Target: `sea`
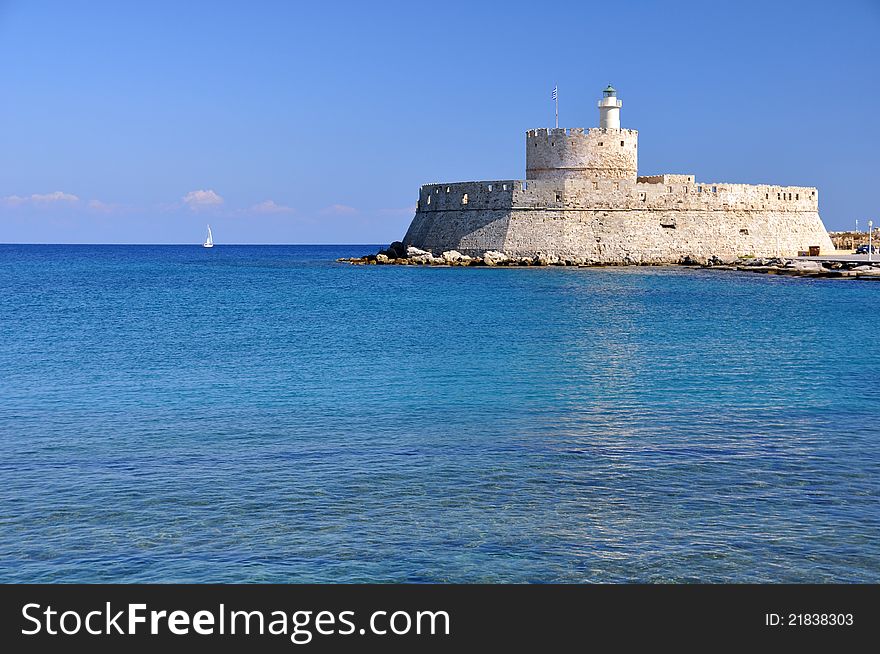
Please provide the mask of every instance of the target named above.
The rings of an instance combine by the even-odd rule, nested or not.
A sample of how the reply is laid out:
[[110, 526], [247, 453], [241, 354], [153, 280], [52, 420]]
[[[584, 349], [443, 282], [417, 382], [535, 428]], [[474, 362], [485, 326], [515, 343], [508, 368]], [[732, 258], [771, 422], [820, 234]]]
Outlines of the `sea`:
[[810, 279], [672, 267], [550, 268], [450, 268], [346, 265], [335, 259], [375, 252], [379, 246], [169, 246], [0, 245], [0, 582], [880, 582], [880, 282]]

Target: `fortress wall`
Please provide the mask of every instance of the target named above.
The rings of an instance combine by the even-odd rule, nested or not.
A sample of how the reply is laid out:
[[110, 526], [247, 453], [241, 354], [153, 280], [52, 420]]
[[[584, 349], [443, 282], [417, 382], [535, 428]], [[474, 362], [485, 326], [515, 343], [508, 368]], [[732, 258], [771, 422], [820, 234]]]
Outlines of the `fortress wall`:
[[686, 256], [702, 257], [773, 256], [792, 256], [817, 244], [824, 253], [835, 250], [818, 215], [818, 196], [816, 188], [695, 182], [693, 175], [661, 175], [641, 178], [639, 182], [627, 179], [601, 179], [507, 180], [424, 185], [421, 189], [416, 215], [403, 242], [438, 254], [453, 249], [475, 256], [492, 249], [519, 256], [549, 255], [605, 263], [674, 263]]
[[511, 180], [502, 180], [498, 181], [464, 182], [441, 184], [426, 184], [421, 187], [416, 208], [420, 211], [448, 211], [483, 209], [506, 209], [512, 206], [512, 199], [514, 188], [521, 185], [521, 181]]
[[659, 174], [661, 175], [643, 176], [638, 176], [636, 180], [638, 183], [653, 184], [661, 184], [666, 185], [671, 184], [675, 184], [679, 185], [684, 184], [692, 184], [695, 180], [695, 175], [667, 174]]
[[450, 250], [457, 250], [466, 254], [477, 255], [489, 250], [498, 250], [502, 248], [507, 236], [511, 210], [450, 210], [418, 211], [402, 241], [407, 246], [411, 245], [438, 254]]
[[577, 209], [610, 208], [721, 211], [740, 209], [790, 211], [818, 211], [818, 193], [814, 187], [789, 187], [720, 183], [686, 182], [691, 176], [678, 176], [664, 175], [661, 183], [634, 183], [629, 180], [564, 180], [560, 181], [534, 180], [513, 183], [512, 207], [546, 208], [557, 207]]
[[417, 206], [419, 211], [461, 211], [487, 209], [500, 210], [513, 208], [614, 209], [645, 209], [715, 211], [741, 210], [818, 211], [818, 194], [815, 188], [803, 187], [694, 182], [692, 175], [660, 175], [650, 177], [648, 182], [635, 182], [625, 179], [496, 180], [492, 181], [428, 184], [421, 187]]
[[792, 256], [815, 245], [820, 246], [822, 252], [832, 252], [834, 248], [816, 210], [739, 208], [724, 210], [697, 208], [675, 209], [614, 207], [608, 203], [602, 207], [587, 209], [562, 207], [491, 209], [465, 209], [418, 211], [404, 239], [404, 243], [439, 254], [447, 250], [457, 250], [469, 255], [479, 255], [488, 250], [498, 250], [511, 255], [532, 257], [540, 253], [569, 259], [587, 259], [597, 263], [676, 263], [684, 257]]
[[705, 258], [716, 255], [723, 258], [747, 255], [767, 257], [778, 256], [793, 256], [812, 245], [819, 245], [823, 251], [834, 251], [817, 212], [784, 211], [670, 211], [648, 210], [614, 211], [593, 210], [571, 211], [511, 211], [505, 243], [498, 250], [521, 256], [534, 256], [540, 253], [571, 259], [583, 258], [602, 263], [674, 263], [686, 256]]
[[637, 159], [638, 131], [629, 129], [577, 128], [570, 129], [556, 128], [530, 129], [526, 135], [526, 179], [562, 180], [570, 178], [602, 178], [635, 179], [637, 175]]

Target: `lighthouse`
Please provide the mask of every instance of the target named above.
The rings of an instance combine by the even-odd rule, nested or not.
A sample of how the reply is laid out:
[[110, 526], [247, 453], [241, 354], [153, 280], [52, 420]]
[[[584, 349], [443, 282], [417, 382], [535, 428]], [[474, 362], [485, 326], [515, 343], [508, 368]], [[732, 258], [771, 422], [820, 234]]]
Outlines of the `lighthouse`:
[[599, 127], [605, 129], [620, 129], [620, 119], [619, 114], [622, 104], [621, 100], [617, 98], [616, 91], [610, 84], [604, 89], [602, 98], [598, 103], [600, 118]]

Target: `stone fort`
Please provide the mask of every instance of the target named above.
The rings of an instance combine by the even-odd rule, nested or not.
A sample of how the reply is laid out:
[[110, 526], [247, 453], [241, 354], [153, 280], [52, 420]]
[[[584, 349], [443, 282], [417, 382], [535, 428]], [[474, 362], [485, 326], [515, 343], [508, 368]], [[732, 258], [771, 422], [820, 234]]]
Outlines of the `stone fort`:
[[620, 128], [621, 99], [609, 84], [599, 102], [599, 128], [539, 128], [526, 132], [526, 179], [426, 184], [421, 187], [415, 215], [402, 243], [438, 254], [452, 249], [475, 257], [492, 250], [518, 257], [542, 256], [579, 263], [610, 264], [647, 264], [676, 263], [689, 259], [792, 256], [818, 246], [822, 254], [835, 251], [818, 212], [818, 193], [816, 187], [755, 185], [697, 181], [693, 174], [637, 175], [638, 131]]

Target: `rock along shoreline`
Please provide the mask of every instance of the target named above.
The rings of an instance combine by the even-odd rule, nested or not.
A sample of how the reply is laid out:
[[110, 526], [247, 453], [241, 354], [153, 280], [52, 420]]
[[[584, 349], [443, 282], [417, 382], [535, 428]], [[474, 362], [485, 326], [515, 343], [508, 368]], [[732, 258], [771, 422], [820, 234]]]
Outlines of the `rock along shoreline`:
[[533, 257], [512, 257], [497, 251], [487, 251], [481, 256], [471, 257], [455, 250], [445, 251], [438, 256], [430, 252], [410, 246], [406, 247], [398, 241], [377, 253], [360, 257], [340, 258], [335, 261], [355, 265], [396, 265], [457, 267], [535, 267], [556, 266], [579, 267], [601, 267], [633, 265], [676, 265], [693, 268], [740, 271], [801, 277], [863, 279], [880, 281], [880, 262], [826, 260], [806, 260], [795, 258], [767, 258], [739, 257], [735, 259], [723, 259], [714, 256], [704, 259], [688, 256], [675, 263], [646, 263], [633, 260], [614, 264], [586, 259], [568, 259], [539, 254]]

